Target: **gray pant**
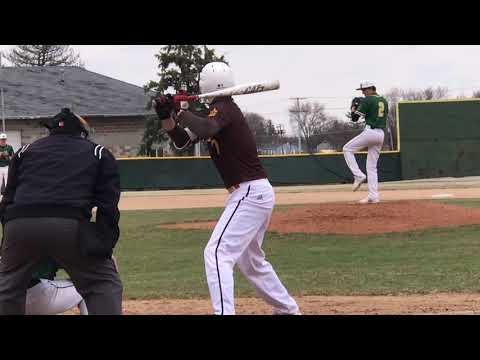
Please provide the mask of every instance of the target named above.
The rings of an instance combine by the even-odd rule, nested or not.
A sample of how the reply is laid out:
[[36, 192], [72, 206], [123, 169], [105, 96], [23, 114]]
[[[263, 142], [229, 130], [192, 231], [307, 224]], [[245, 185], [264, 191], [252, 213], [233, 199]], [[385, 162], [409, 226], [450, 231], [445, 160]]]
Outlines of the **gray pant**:
[[8, 222], [5, 226], [2, 247], [2, 256], [0, 262], [0, 315], [6, 315], [25, 314], [26, 291], [33, 272], [37, 266], [48, 258], [52, 258], [66, 270], [75, 286], [85, 301], [90, 315], [122, 315], [122, 298], [123, 286], [112, 260], [81, 255], [78, 242], [78, 230], [79, 222], [73, 219], [59, 218], [18, 218]]

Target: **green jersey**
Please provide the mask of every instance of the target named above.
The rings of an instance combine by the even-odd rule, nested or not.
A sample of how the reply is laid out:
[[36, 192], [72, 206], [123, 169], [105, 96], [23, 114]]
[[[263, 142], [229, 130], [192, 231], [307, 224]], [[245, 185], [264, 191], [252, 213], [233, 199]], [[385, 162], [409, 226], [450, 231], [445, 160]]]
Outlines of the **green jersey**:
[[9, 166], [11, 158], [13, 157], [14, 153], [13, 147], [10, 145], [6, 144], [5, 146], [0, 146], [0, 167]]
[[379, 95], [370, 95], [365, 97], [356, 112], [359, 116], [365, 117], [365, 123], [373, 128], [380, 128], [384, 129], [386, 126], [386, 122], [388, 114], [389, 109], [387, 100], [383, 97]]

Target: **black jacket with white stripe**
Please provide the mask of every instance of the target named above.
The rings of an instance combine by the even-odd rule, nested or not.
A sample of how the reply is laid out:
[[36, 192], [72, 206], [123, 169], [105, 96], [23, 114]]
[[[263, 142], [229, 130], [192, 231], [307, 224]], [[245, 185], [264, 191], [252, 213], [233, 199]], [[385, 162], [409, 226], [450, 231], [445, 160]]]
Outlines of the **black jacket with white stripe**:
[[0, 206], [0, 215], [3, 223], [17, 217], [60, 217], [75, 218], [81, 220], [90, 220], [92, 213], [92, 208], [97, 207], [96, 221], [99, 228], [105, 235], [112, 236], [111, 240], [116, 244], [119, 234], [118, 222], [120, 217], [118, 206], [120, 195], [120, 179], [116, 161], [109, 150], [80, 136], [61, 134], [53, 134], [24, 146], [14, 155], [10, 165], [7, 183]]

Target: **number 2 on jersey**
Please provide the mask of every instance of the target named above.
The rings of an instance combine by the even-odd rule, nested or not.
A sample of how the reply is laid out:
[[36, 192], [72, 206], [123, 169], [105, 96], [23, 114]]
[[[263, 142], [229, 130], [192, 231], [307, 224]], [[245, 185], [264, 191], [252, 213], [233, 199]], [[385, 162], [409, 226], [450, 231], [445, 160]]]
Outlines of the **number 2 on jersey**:
[[384, 102], [378, 102], [378, 117], [384, 117], [385, 107], [385, 106]]

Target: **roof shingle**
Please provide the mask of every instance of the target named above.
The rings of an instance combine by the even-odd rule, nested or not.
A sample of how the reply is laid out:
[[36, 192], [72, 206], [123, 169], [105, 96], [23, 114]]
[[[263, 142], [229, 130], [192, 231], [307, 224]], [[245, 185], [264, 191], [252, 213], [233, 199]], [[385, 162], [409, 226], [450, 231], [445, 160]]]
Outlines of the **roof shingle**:
[[77, 113], [83, 116], [96, 115], [110, 116], [117, 115], [126, 116], [150, 114], [145, 108], [149, 98], [141, 87], [115, 79], [74, 66], [49, 66], [47, 67], [0, 67], [0, 87], [4, 88], [5, 115], [6, 119], [48, 117], [56, 114], [64, 107], [69, 107]]

